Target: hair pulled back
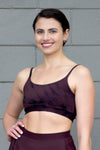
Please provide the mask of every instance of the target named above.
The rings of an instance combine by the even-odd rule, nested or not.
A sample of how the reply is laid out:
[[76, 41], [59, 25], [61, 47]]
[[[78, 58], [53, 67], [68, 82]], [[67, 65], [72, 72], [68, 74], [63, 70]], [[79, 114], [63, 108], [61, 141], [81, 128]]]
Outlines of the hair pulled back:
[[[39, 12], [33, 22], [33, 28], [35, 32], [35, 26], [39, 18], [44, 17], [45, 18], [49, 18], [47, 19], [52, 18], [56, 20], [60, 23], [64, 33], [66, 30], [66, 29], [70, 29], [70, 26], [68, 21], [66, 17], [63, 12], [58, 9], [48, 8], [50, 9], [44, 9]], [[65, 45], [66, 41], [62, 44]]]

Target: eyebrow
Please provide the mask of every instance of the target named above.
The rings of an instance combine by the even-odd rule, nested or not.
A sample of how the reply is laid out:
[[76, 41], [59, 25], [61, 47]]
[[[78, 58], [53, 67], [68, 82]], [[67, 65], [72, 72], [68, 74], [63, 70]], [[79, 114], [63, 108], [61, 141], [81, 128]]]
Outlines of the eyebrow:
[[[56, 28], [52, 28], [48, 29], [49, 31], [54, 30], [59, 30]], [[45, 30], [40, 28], [39, 28], [37, 29], [36, 30], [36, 31]]]

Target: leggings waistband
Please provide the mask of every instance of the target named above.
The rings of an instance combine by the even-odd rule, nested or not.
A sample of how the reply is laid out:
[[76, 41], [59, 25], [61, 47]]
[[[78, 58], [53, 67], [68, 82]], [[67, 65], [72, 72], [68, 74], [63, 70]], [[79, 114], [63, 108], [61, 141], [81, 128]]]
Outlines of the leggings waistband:
[[35, 139], [33, 138], [38, 139], [55, 139], [66, 138], [71, 137], [70, 133], [70, 129], [69, 131], [60, 132], [54, 133], [36, 133], [29, 131], [23, 127], [20, 127], [23, 132], [23, 136], [24, 135], [30, 138], [31, 138]]

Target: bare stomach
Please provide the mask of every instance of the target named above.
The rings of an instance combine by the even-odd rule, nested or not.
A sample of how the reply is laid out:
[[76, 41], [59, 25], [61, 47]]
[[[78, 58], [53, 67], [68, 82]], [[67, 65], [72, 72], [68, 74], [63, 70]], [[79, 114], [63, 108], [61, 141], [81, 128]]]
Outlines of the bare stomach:
[[65, 117], [55, 113], [43, 111], [33, 111], [35, 112], [31, 112], [25, 115], [23, 119], [23, 121], [25, 128], [29, 131], [37, 133], [53, 133], [62, 132], [70, 130], [72, 123], [72, 121]]

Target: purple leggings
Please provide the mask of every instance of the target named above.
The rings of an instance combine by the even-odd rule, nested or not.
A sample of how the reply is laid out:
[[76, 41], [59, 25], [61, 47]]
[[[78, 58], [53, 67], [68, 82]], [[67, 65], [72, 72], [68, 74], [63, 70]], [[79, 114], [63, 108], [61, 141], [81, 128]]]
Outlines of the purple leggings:
[[76, 150], [72, 137], [70, 134], [70, 131], [55, 133], [48, 133], [50, 134], [46, 133], [44, 134], [34, 133], [29, 131], [24, 128], [21, 127], [21, 128], [23, 132], [22, 136], [16, 140], [17, 139], [12, 139], [9, 149], [10, 150]]

